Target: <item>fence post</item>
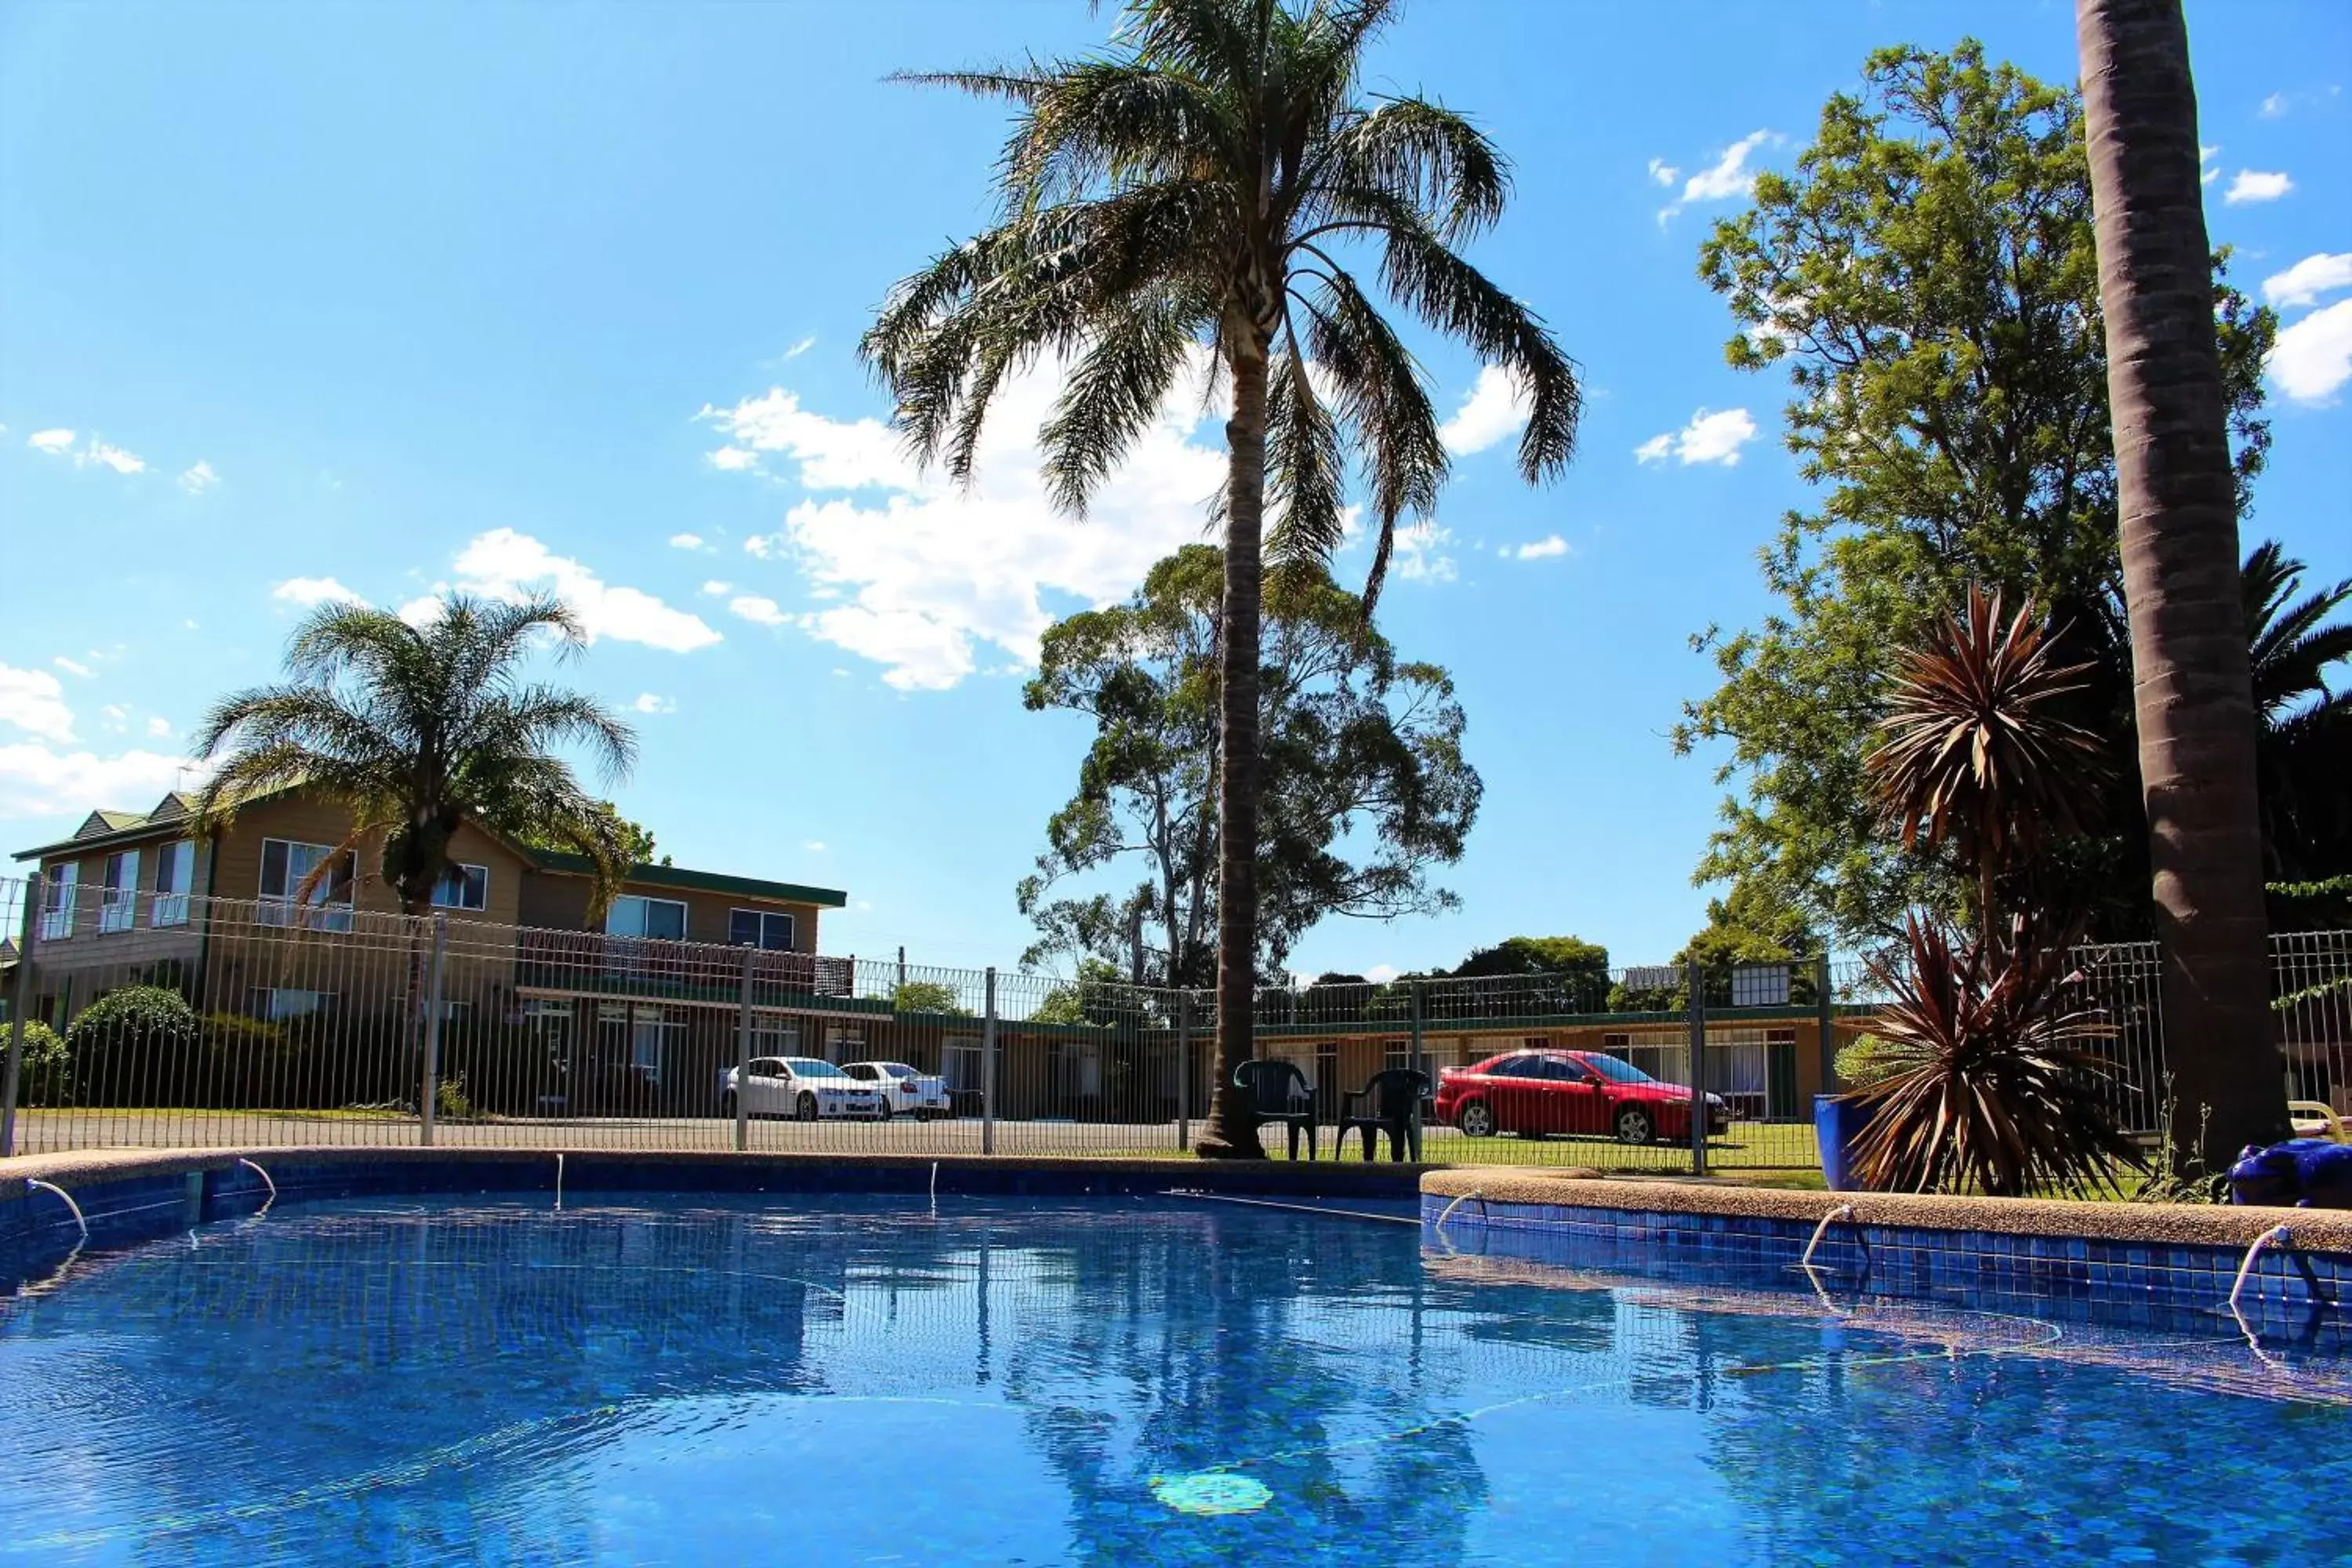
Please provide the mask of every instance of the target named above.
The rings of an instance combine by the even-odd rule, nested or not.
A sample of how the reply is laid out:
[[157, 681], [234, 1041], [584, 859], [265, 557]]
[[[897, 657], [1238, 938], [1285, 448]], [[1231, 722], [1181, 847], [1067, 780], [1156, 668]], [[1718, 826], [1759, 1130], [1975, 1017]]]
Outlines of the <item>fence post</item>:
[[1690, 1130], [1693, 1174], [1706, 1174], [1706, 1112], [1705, 1081], [1706, 1007], [1703, 969], [1699, 960], [1691, 957], [1686, 963], [1686, 980], [1689, 994], [1689, 1058]]
[[1835, 1063], [1833, 983], [1831, 960], [1825, 948], [1818, 957], [1816, 968], [1818, 1045], [1821, 1092], [1827, 1095], [1837, 1092]]
[[994, 1153], [997, 1049], [997, 971], [992, 964], [986, 969], [982, 1047], [982, 1154]]
[[[1423, 983], [1415, 979], [1409, 987], [1412, 1070], [1428, 1076], [1423, 1033], [1424, 1011]], [[1423, 1125], [1422, 1099], [1417, 1093], [1412, 1100], [1408, 1120], [1408, 1152], [1414, 1163], [1420, 1163], [1423, 1156]]]
[[1192, 1083], [1190, 992], [1180, 988], [1177, 993], [1178, 1117], [1177, 1140], [1179, 1152], [1190, 1151], [1190, 1135], [1191, 1089]]
[[12, 1003], [5, 1068], [0, 1084], [0, 1159], [16, 1153], [16, 1121], [20, 1091], [24, 1030], [32, 994], [32, 973], [37, 919], [37, 898], [45, 884], [37, 875], [22, 880], [23, 909], [15, 991]]
[[748, 945], [743, 949], [738, 1028], [739, 1059], [736, 1078], [734, 1145], [736, 1152], [746, 1152], [748, 1145], [748, 1096], [752, 1031], [753, 958], [759, 949]]
[[420, 1143], [431, 1147], [435, 1138], [439, 1048], [443, 1018], [443, 989], [447, 930], [446, 914], [436, 913], [433, 918], [433, 935], [427, 986], [427, 1015], [423, 1053], [420, 1114]]

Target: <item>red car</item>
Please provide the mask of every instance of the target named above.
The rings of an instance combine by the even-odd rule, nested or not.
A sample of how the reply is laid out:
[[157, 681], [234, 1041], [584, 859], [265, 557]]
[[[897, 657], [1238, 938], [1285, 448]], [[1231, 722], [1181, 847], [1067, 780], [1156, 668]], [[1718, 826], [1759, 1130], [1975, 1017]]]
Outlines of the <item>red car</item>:
[[[1660, 1138], [1687, 1140], [1690, 1131], [1690, 1089], [1656, 1080], [1623, 1060], [1602, 1053], [1545, 1049], [1507, 1053], [1466, 1068], [1443, 1068], [1435, 1100], [1436, 1119], [1474, 1138], [1497, 1133], [1611, 1135], [1626, 1143], [1643, 1144]], [[1709, 1093], [1707, 1131], [1711, 1136], [1723, 1131], [1730, 1119], [1724, 1100]]]

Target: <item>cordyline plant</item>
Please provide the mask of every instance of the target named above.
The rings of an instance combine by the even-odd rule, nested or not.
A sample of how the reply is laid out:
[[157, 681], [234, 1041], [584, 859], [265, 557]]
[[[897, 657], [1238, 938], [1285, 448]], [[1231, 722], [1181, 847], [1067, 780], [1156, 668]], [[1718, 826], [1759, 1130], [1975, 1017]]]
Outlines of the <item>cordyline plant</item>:
[[1224, 529], [1218, 819], [1219, 1089], [1197, 1150], [1206, 1156], [1257, 1155], [1254, 1122], [1232, 1077], [1250, 1056], [1256, 949], [1261, 585], [1265, 566], [1322, 566], [1344, 542], [1350, 451], [1359, 457], [1373, 546], [1364, 613], [1371, 614], [1401, 520], [1431, 514], [1449, 461], [1423, 371], [1380, 307], [1383, 296], [1507, 374], [1527, 412], [1517, 458], [1530, 483], [1555, 475], [1572, 455], [1581, 398], [1577, 372], [1538, 317], [1456, 250], [1500, 218], [1510, 189], [1506, 160], [1468, 118], [1419, 95], [1367, 99], [1361, 82], [1363, 51], [1397, 6], [1390, 0], [1133, 0], [1106, 52], [1078, 59], [909, 77], [1010, 102], [1015, 118], [997, 171], [998, 221], [897, 285], [861, 346], [896, 398], [895, 424], [917, 454], [970, 479], [987, 413], [1009, 378], [1038, 366], [1060, 368], [1065, 388], [1040, 434], [1049, 498], [1077, 515], [1204, 357], [1230, 386], [1229, 475], [1215, 513]]
[[2043, 934], [2021, 918], [1994, 938], [1958, 936], [1948, 926], [1912, 919], [1901, 964], [1873, 964], [1874, 976], [1891, 996], [1872, 1026], [1888, 1077], [1848, 1097], [1872, 1112], [1853, 1152], [1857, 1176], [1871, 1190], [1914, 1192], [1971, 1190], [2000, 1197], [2043, 1191], [2113, 1191], [2117, 1166], [2141, 1167], [2140, 1152], [2116, 1123], [2115, 1066], [2095, 1046], [2117, 1032], [2098, 1012], [2069, 1006], [2066, 992], [2080, 980], [2070, 961], [2071, 933]]
[[2082, 690], [2085, 664], [2058, 666], [2032, 599], [2004, 626], [2000, 597], [1972, 584], [1962, 614], [1937, 625], [1922, 646], [1905, 655], [1886, 714], [1876, 726], [1882, 740], [1864, 763], [1883, 816], [1907, 849], [1948, 847], [1975, 874], [1979, 928], [1988, 931], [1999, 924], [1994, 897], [1996, 879], [2059, 838], [2084, 829], [2101, 773], [2099, 739], [2059, 713], [2065, 699]]

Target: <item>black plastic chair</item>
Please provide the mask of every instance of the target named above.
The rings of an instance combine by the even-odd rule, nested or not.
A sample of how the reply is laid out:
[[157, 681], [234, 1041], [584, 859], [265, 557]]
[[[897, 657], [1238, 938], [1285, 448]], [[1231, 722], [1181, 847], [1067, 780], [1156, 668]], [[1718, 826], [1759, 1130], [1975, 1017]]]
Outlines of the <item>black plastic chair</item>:
[[1374, 1074], [1361, 1089], [1342, 1095], [1334, 1158], [1344, 1158], [1346, 1140], [1350, 1131], [1360, 1131], [1367, 1163], [1376, 1159], [1376, 1134], [1386, 1131], [1391, 1139], [1392, 1161], [1402, 1163], [1410, 1156], [1416, 1163], [1422, 1155], [1420, 1121], [1415, 1113], [1416, 1107], [1432, 1095], [1432, 1081], [1426, 1073], [1408, 1068], [1389, 1068]]
[[1310, 1161], [1318, 1156], [1317, 1133], [1312, 1090], [1304, 1074], [1296, 1064], [1277, 1058], [1246, 1060], [1236, 1068], [1234, 1083], [1249, 1094], [1256, 1127], [1276, 1122], [1286, 1126], [1288, 1156], [1297, 1161], [1300, 1133], [1305, 1131]]

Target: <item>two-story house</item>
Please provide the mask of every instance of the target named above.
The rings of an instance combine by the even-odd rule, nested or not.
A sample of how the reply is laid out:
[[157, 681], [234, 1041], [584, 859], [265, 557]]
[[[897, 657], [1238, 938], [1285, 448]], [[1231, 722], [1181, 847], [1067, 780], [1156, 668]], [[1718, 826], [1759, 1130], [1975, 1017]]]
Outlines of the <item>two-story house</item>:
[[93, 811], [70, 838], [17, 853], [33, 865], [34, 905], [19, 940], [33, 962], [32, 1015], [61, 1026], [104, 990], [140, 981], [174, 985], [201, 1011], [272, 1022], [397, 1013], [420, 971], [422, 945], [438, 942], [443, 1016], [523, 1025], [547, 1036], [555, 1053], [628, 1064], [667, 1100], [692, 1103], [715, 1063], [731, 1058], [740, 961], [718, 950], [751, 947], [764, 1002], [837, 989], [840, 983], [815, 957], [822, 911], [845, 905], [842, 890], [656, 864], [631, 867], [617, 894], [592, 921], [593, 882], [585, 858], [536, 848], [468, 821], [451, 843], [452, 868], [434, 894], [435, 922], [406, 921], [381, 871], [381, 835], [354, 835], [347, 808], [299, 787], [245, 803], [227, 827], [200, 844], [190, 835], [190, 798], [169, 794], [148, 812]]

